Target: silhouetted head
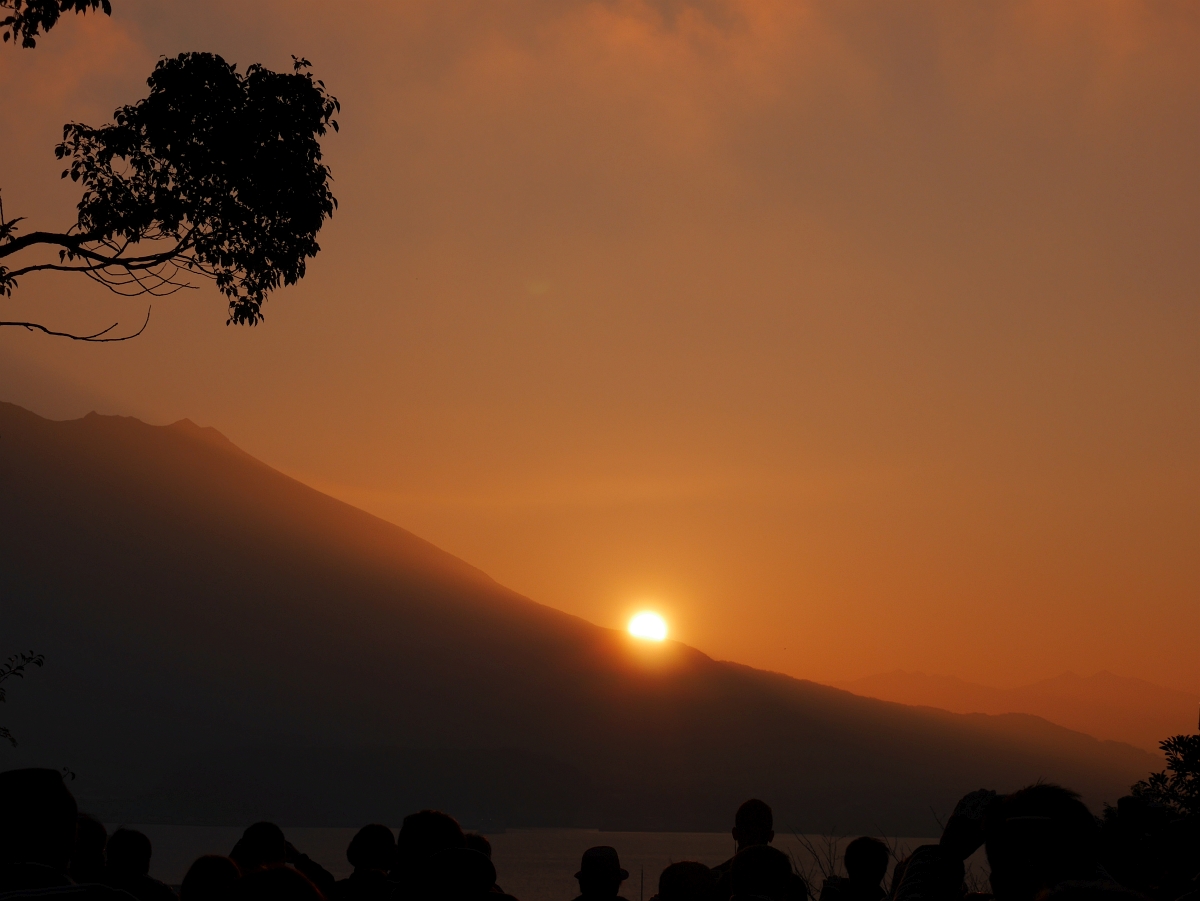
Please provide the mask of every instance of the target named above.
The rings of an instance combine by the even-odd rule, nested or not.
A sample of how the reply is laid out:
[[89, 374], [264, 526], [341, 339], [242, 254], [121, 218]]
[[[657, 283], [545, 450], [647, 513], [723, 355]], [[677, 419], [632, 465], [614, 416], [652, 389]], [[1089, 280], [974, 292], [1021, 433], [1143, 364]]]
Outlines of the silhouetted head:
[[185, 875], [180, 888], [180, 901], [231, 901], [235, 887], [241, 874], [237, 865], [231, 858], [215, 855], [205, 855], [195, 861]]
[[65, 872], [74, 846], [77, 816], [76, 802], [64, 783], [61, 772], [49, 769], [17, 769], [0, 773], [0, 863], [38, 863]]
[[147, 875], [152, 854], [152, 846], [148, 837], [140, 831], [119, 827], [110, 838], [107, 847], [107, 866], [113, 874], [122, 877], [135, 877]]
[[470, 832], [464, 834], [465, 846], [469, 848], [485, 855], [490, 860], [492, 856], [492, 848], [490, 842], [487, 837], [478, 833]]
[[441, 811], [426, 809], [405, 817], [397, 838], [397, 848], [403, 852], [418, 851], [433, 853], [448, 848], [465, 846], [465, 837], [460, 825], [453, 817]]
[[466, 847], [457, 847], [438, 852], [432, 857], [430, 887], [434, 896], [452, 901], [469, 901], [473, 899], [485, 899], [491, 894], [496, 881], [496, 871], [490, 859], [480, 852]]
[[794, 876], [790, 861], [785, 853], [768, 845], [760, 844], [748, 847], [738, 852], [733, 859], [731, 870], [731, 887], [733, 896], [753, 896], [769, 898], [773, 901], [788, 901], [794, 893]]
[[739, 850], [758, 845], [769, 845], [773, 840], [774, 836], [772, 811], [769, 805], [759, 799], [749, 799], [738, 808], [732, 833]]
[[872, 886], [878, 886], [886, 875], [891, 854], [886, 844], [875, 838], [862, 836], [849, 843], [844, 854], [844, 864], [848, 877], [853, 881]]
[[581, 894], [590, 898], [611, 898], [618, 894], [621, 883], [628, 878], [628, 872], [621, 867], [616, 849], [610, 846], [598, 846], [587, 849], [582, 856], [580, 870], [574, 875], [579, 883]]
[[86, 814], [79, 814], [77, 818], [75, 839], [70, 864], [70, 874], [73, 880], [78, 883], [96, 882], [102, 877], [105, 864], [105, 853], [108, 837], [106, 828], [98, 819]]
[[324, 896], [308, 878], [291, 867], [282, 865], [263, 868], [247, 873], [236, 882], [233, 894], [235, 901], [325, 901]]
[[355, 835], [347, 848], [346, 855], [348, 861], [355, 869], [388, 871], [392, 866], [395, 858], [396, 842], [391, 829], [381, 824], [370, 824], [361, 828]]
[[229, 855], [243, 872], [247, 874], [258, 868], [277, 866], [285, 864], [287, 853], [287, 843], [283, 832], [279, 826], [270, 822], [258, 822], [247, 828]]
[[1099, 834], [1095, 818], [1074, 792], [1053, 784], [1038, 784], [1023, 789], [1002, 799], [989, 810], [984, 823], [985, 841], [993, 891], [997, 901], [1030, 901], [1042, 891], [1069, 880], [1086, 881], [1096, 878]]
[[716, 882], [710, 869], [702, 863], [691, 861], [680, 861], [672, 864], [665, 868], [660, 875], [658, 883], [658, 901], [712, 901], [716, 888]]
[[453, 817], [438, 810], [423, 810], [405, 817], [397, 836], [395, 861], [393, 867], [393, 876], [412, 887], [417, 887], [427, 879], [431, 859], [439, 852], [451, 848], [465, 848], [465, 838], [461, 827]]

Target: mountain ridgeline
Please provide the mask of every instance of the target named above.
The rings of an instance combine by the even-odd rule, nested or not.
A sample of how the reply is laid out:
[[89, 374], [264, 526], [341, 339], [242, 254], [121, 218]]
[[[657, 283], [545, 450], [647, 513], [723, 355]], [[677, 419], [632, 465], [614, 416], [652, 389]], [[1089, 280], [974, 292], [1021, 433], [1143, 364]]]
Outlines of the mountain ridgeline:
[[899, 670], [841, 683], [837, 686], [854, 693], [910, 705], [924, 705], [962, 713], [1028, 713], [1098, 738], [1122, 741], [1158, 754], [1160, 743], [1169, 736], [1193, 731], [1200, 695], [1163, 687], [1146, 681], [1102, 671], [1089, 676], [1068, 673], [1013, 688], [997, 688], [976, 684], [952, 677]]
[[0, 403], [0, 605], [7, 653], [33, 648], [46, 655], [46, 667], [18, 686], [4, 712], [20, 744], [3, 763], [70, 768], [83, 806], [110, 821], [239, 824], [268, 817], [293, 826], [391, 822], [419, 807], [442, 807], [475, 827], [574, 826], [631, 829], [727, 829], [730, 812], [748, 796], [768, 798], [782, 830], [867, 829], [895, 834], [930, 834], [961, 793], [984, 786], [1007, 790], [1043, 777], [1076, 787], [1093, 804], [1115, 798], [1157, 764], [1153, 756], [1124, 744], [1101, 742], [1028, 715], [960, 715], [886, 702], [708, 657], [682, 644], [647, 645], [526, 599], [401, 528], [317, 492], [249, 457], [216, 432], [185, 421], [158, 428], [130, 418], [97, 416], [57, 423]]

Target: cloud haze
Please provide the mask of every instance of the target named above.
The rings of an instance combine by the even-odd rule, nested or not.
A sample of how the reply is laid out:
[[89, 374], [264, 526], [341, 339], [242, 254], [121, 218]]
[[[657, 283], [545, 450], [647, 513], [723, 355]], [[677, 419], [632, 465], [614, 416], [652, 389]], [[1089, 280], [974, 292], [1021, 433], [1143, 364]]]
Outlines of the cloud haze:
[[[76, 196], [51, 151], [64, 121], [101, 122], [116, 104], [138, 99], [157, 56], [198, 48], [279, 67], [304, 54], [343, 103], [342, 132], [327, 143], [340, 205], [305, 282], [272, 298], [260, 329], [225, 329], [223, 303], [208, 289], [156, 305], [149, 333], [129, 345], [81, 348], [15, 332], [0, 335], [8, 399], [50, 414], [77, 415], [104, 399], [105, 411], [213, 425], [264, 461], [417, 532], [539, 601], [615, 626], [644, 598], [656, 598], [677, 636], [713, 654], [816, 679], [840, 679], [904, 666], [1000, 684], [1101, 667], [1185, 688], [1197, 686], [1198, 319], [1200, 11], [1189, 3], [1043, 3], [559, 2], [353, 4], [353, 18], [318, 3], [167, 4], [121, 0], [112, 16], [68, 19], [33, 51], [0, 53], [10, 112], [0, 130], [0, 182], [8, 215], [27, 215], [29, 228], [65, 224]], [[72, 328], [140, 320], [145, 306], [97, 295], [89, 285], [29, 277], [6, 308]]]

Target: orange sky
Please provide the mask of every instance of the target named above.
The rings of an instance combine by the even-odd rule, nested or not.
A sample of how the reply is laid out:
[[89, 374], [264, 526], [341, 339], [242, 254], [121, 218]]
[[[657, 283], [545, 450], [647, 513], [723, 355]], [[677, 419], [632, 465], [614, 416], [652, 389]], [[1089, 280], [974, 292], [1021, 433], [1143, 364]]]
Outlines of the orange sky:
[[[342, 132], [327, 142], [340, 208], [302, 285], [275, 294], [258, 329], [226, 329], [224, 304], [209, 288], [156, 304], [148, 333], [126, 345], [83, 346], [5, 329], [0, 335], [0, 397], [59, 418], [98, 409], [163, 423], [184, 417], [216, 427], [263, 461], [423, 535], [535, 599], [612, 626], [650, 597], [682, 639], [716, 656], [828, 681], [904, 666], [1002, 685], [1101, 667], [1186, 689], [1200, 688], [1200, 354], [1200, 53], [1200, 6], [1190, 2], [809, 3], [798, 0], [539, 0], [481, 3], [115, 3], [114, 17], [69, 18], [33, 51], [1, 51], [0, 183], [7, 215], [27, 215], [29, 227], [65, 227], [78, 194], [51, 153], [64, 121], [103, 122], [117, 103], [137, 100], [157, 56], [198, 49], [281, 68], [302, 53], [343, 103]], [[29, 276], [4, 311], [75, 329], [141, 320], [145, 305], [103, 297], [86, 282]]]

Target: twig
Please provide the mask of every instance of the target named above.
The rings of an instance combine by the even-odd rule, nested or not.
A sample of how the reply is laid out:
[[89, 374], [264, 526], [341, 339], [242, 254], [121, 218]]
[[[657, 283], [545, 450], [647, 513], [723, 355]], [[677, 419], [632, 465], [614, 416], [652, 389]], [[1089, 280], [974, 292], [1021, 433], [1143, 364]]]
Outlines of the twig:
[[139, 330], [131, 334], [119, 337], [102, 337], [120, 324], [115, 322], [107, 328], [91, 335], [78, 335], [66, 332], [53, 330], [39, 323], [18, 321], [0, 321], [0, 327], [22, 327], [29, 331], [38, 330], [48, 335], [68, 338], [72, 340], [90, 343], [109, 343], [126, 341], [137, 337], [143, 333], [148, 324], [152, 307], [148, 309], [146, 319]]

